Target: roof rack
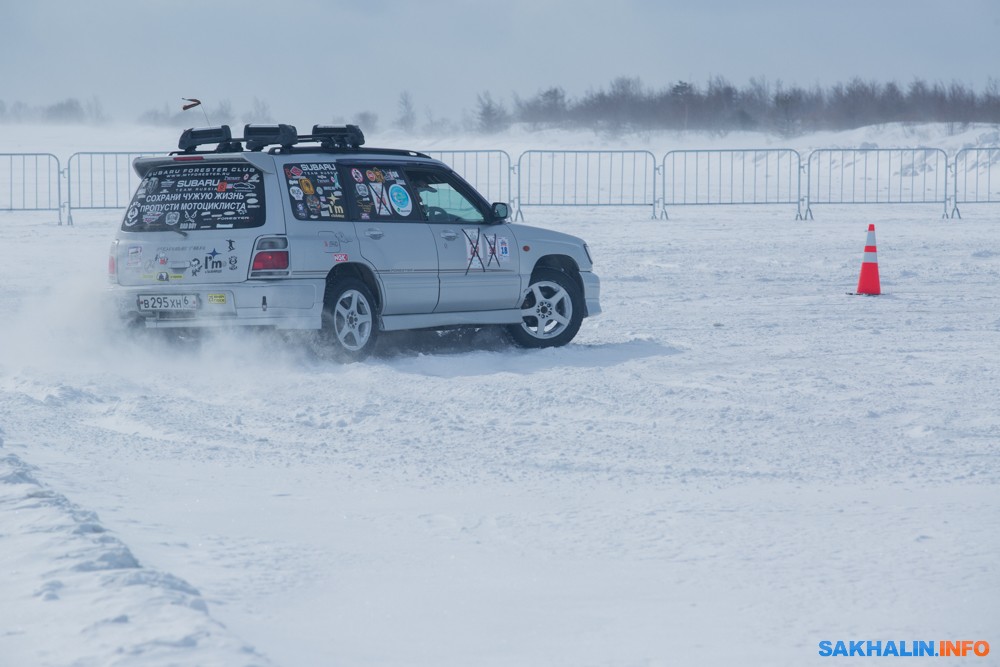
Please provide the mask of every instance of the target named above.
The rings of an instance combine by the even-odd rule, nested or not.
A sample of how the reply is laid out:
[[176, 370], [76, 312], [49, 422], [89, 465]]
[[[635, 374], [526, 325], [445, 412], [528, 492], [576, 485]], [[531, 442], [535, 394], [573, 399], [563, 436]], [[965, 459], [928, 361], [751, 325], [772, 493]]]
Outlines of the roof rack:
[[300, 138], [295, 127], [287, 124], [267, 125], [259, 125], [247, 124], [244, 128], [244, 139], [246, 143], [247, 150], [254, 151], [261, 151], [264, 147], [276, 144], [287, 148], [298, 142]]
[[360, 148], [365, 142], [365, 137], [359, 126], [350, 124], [341, 127], [337, 126], [313, 125], [312, 135], [300, 138], [305, 141], [320, 141], [322, 148]]
[[214, 152], [225, 152], [242, 151], [242, 146], [239, 139], [233, 140], [229, 124], [215, 127], [191, 128], [184, 130], [178, 143], [178, 148], [185, 153], [194, 153], [199, 146], [213, 143], [218, 144]]
[[[229, 125], [185, 129], [181, 136], [178, 145], [179, 151], [185, 154], [210, 151], [197, 151], [200, 146], [217, 144], [213, 153], [243, 152], [243, 141], [248, 151], [258, 152], [270, 146], [269, 153], [313, 152], [317, 151], [381, 153], [419, 157], [430, 157], [421, 153], [409, 150], [364, 148], [365, 138], [360, 126], [349, 124], [342, 126], [314, 125], [311, 134], [299, 135], [294, 125], [285, 124], [261, 125], [257, 124], [246, 124], [243, 138], [233, 138]], [[295, 147], [302, 142], [316, 142], [319, 146]]]

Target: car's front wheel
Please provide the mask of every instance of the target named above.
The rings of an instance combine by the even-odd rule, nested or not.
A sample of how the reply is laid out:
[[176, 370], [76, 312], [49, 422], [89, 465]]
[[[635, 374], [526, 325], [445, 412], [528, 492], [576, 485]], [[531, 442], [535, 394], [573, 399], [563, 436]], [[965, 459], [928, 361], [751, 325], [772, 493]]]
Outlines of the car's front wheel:
[[522, 321], [518, 324], [510, 325], [506, 328], [514, 342], [524, 347], [537, 348], [553, 347], [565, 345], [575, 337], [582, 323], [584, 304], [581, 288], [573, 278], [564, 272], [555, 269], [541, 268], [533, 273], [530, 286], [521, 307]]
[[378, 334], [377, 318], [374, 298], [366, 285], [357, 279], [349, 278], [339, 280], [328, 286], [324, 302], [322, 329], [324, 338], [331, 347], [335, 356], [344, 361], [359, 361], [370, 355]]

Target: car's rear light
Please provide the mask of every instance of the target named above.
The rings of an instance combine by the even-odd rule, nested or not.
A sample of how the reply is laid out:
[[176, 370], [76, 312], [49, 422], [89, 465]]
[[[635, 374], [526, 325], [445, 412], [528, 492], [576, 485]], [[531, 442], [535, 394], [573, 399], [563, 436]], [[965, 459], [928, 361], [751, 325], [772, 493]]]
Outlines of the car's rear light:
[[270, 271], [287, 269], [289, 265], [289, 255], [287, 250], [281, 251], [268, 250], [257, 252], [253, 260], [252, 267], [252, 271]]
[[204, 156], [180, 156], [172, 158], [175, 161], [183, 162], [194, 161], [199, 161], [204, 160]]

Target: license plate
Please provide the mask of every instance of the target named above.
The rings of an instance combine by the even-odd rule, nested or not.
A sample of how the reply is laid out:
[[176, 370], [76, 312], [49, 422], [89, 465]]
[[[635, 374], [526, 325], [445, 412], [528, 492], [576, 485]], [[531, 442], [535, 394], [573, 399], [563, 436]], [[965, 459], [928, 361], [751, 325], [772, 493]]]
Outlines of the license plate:
[[163, 295], [138, 295], [138, 306], [139, 310], [156, 312], [161, 311], [186, 311], [195, 310], [200, 307], [200, 301], [198, 295], [184, 294], [186, 295], [167, 294]]

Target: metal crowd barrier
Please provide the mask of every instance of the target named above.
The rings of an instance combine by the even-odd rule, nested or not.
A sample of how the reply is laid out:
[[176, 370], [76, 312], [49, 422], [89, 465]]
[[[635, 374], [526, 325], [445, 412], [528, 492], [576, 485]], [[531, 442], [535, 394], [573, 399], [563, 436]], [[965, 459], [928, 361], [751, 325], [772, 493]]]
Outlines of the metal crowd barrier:
[[[448, 164], [490, 200], [510, 202], [516, 219], [523, 219], [524, 206], [650, 206], [655, 217], [659, 205], [662, 217], [667, 217], [667, 207], [701, 205], [796, 204], [796, 218], [813, 219], [813, 204], [941, 204], [946, 217], [961, 217], [959, 205], [1000, 202], [1000, 166], [996, 180], [992, 175], [993, 166], [1000, 163], [1000, 147], [960, 149], [951, 163], [941, 148], [883, 148], [818, 149], [811, 152], [804, 165], [798, 152], [791, 149], [691, 150], [668, 151], [659, 165], [651, 152], [643, 150], [557, 151], [528, 150], [520, 155], [515, 166], [509, 154], [501, 150], [447, 150], [426, 152]], [[138, 184], [131, 162], [140, 156], [165, 154], [160, 151], [125, 152], [80, 152], [72, 155], [63, 171], [57, 156], [46, 153], [0, 153], [0, 211], [56, 211], [62, 225], [62, 174], [67, 180], [67, 223], [72, 225], [72, 210], [125, 208]], [[801, 171], [806, 171], [806, 183], [803, 189]]]
[[440, 151], [421, 151], [426, 154], [449, 165], [491, 202], [501, 201], [509, 204], [512, 199], [511, 177], [514, 172], [510, 155], [502, 150], [444, 150]]
[[965, 204], [994, 203], [1000, 202], [1000, 167], [998, 167], [998, 179], [992, 179], [992, 166], [1000, 162], [1000, 148], [968, 148], [959, 150], [954, 159], [954, 181], [952, 218], [961, 216], [958, 206], [960, 203]]
[[651, 152], [639, 150], [607, 151], [549, 151], [529, 150], [520, 155], [517, 165], [518, 182], [515, 219], [523, 219], [523, 206], [650, 206], [655, 218], [656, 190], [656, 159]]
[[667, 206], [793, 204], [797, 207], [796, 219], [801, 219], [801, 157], [797, 151], [789, 149], [758, 149], [724, 150], [677, 150], [666, 153], [662, 162], [663, 176], [661, 217], [668, 218]]
[[48, 153], [0, 153], [0, 210], [15, 211], [57, 211], [59, 224], [62, 225], [61, 206], [62, 199], [61, 195], [60, 162], [56, 156]]
[[80, 152], [72, 155], [67, 164], [67, 216], [68, 224], [72, 225], [72, 210], [77, 209], [110, 209], [123, 208], [127, 206], [140, 180], [135, 174], [131, 164], [136, 157], [152, 155], [163, 155], [163, 151], [134, 152]]
[[812, 152], [808, 159], [808, 180], [805, 218], [813, 218], [811, 207], [815, 204], [941, 204], [944, 210], [943, 217], [947, 217], [947, 182], [948, 158], [944, 150], [933, 148], [904, 148], [879, 149], [856, 148], [852, 149], [819, 149]]

